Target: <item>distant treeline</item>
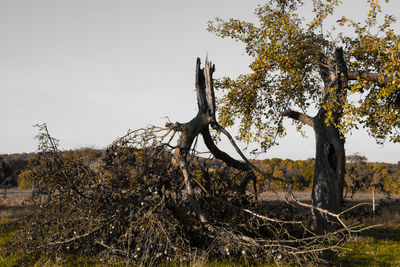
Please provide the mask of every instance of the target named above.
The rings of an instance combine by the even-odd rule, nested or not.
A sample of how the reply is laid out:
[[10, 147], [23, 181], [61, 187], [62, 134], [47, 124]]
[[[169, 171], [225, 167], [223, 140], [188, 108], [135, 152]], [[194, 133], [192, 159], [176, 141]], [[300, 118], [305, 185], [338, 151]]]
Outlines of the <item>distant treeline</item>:
[[[400, 161], [396, 164], [377, 162], [367, 162], [366, 156], [355, 154], [347, 157], [346, 156], [345, 190], [344, 194], [351, 197], [355, 192], [375, 189], [376, 191], [380, 191], [389, 194], [400, 194]], [[294, 190], [312, 190], [315, 159], [298, 160], [274, 158], [256, 162], [267, 173], [280, 178], [291, 181]], [[258, 184], [268, 186], [268, 182], [262, 176], [258, 176]], [[271, 186], [278, 188], [283, 185], [279, 183], [274, 182]]]
[[[31, 187], [29, 182], [23, 179], [28, 169], [34, 165], [37, 158], [35, 153], [18, 153], [14, 154], [0, 154], [0, 186], [27, 188]], [[79, 149], [66, 151], [62, 153], [67, 157], [72, 155], [76, 155], [84, 158], [90, 162], [95, 164], [101, 161], [101, 157], [105, 152], [104, 150], [89, 148], [81, 148]]]
[[[400, 161], [396, 164], [376, 162], [367, 162], [366, 157], [357, 154], [346, 157], [345, 191], [345, 195], [350, 196], [356, 192], [374, 189], [389, 194], [400, 194]], [[313, 181], [315, 159], [299, 160], [274, 158], [254, 161], [263, 171], [274, 176], [290, 182], [294, 190], [311, 190]], [[21, 154], [6, 154], [0, 155], [0, 184], [14, 187], [27, 188], [31, 186], [24, 178], [29, 170], [27, 167], [35, 164], [36, 157], [36, 153], [23, 153]], [[75, 150], [71, 150], [63, 152], [66, 157], [75, 156], [85, 158], [94, 169], [102, 162], [105, 150], [89, 148], [82, 148]], [[285, 185], [278, 182], [270, 182], [262, 176], [258, 174], [257, 179], [257, 186], [258, 190], [264, 190], [269, 188], [278, 189]], [[220, 164], [216, 161], [198, 159], [206, 163], [210, 169], [217, 168]]]

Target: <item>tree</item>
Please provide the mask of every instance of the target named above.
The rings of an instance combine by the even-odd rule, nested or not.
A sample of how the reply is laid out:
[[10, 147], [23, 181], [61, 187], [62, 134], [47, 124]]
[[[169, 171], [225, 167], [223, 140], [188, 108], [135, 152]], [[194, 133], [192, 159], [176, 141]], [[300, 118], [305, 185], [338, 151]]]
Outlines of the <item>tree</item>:
[[[370, 10], [364, 24], [354, 22], [347, 18], [343, 18], [338, 22], [339, 26], [350, 25], [356, 34], [347, 36], [342, 32], [338, 33], [335, 40], [331, 39], [335, 29], [328, 34], [324, 34], [324, 21], [341, 2], [337, 0], [327, 1], [313, 0], [313, 19], [308, 23], [298, 15], [298, 8], [304, 4], [302, 0], [268, 0], [265, 5], [256, 9], [255, 13], [259, 20], [258, 24], [232, 19], [225, 21], [218, 18], [209, 24], [208, 30], [223, 38], [228, 37], [244, 43], [246, 52], [253, 60], [250, 66], [251, 72], [234, 79], [226, 77], [216, 81], [216, 88], [225, 90], [225, 94], [220, 101], [221, 110], [219, 120], [225, 126], [232, 126], [239, 119], [239, 138], [247, 142], [258, 141], [263, 150], [276, 143], [275, 137], [284, 135], [283, 118], [291, 118], [301, 132], [302, 125], [308, 125], [314, 130], [316, 139], [316, 157], [312, 195], [314, 227], [317, 231], [329, 230], [328, 217], [323, 211], [339, 212], [342, 200], [345, 166], [345, 133], [357, 127], [357, 122], [363, 122], [373, 136], [380, 137], [386, 129], [394, 129], [400, 125], [400, 120], [393, 111], [393, 104], [380, 111], [381, 102], [392, 103], [399, 103], [397, 91], [399, 87], [398, 68], [399, 39], [391, 28], [394, 20], [393, 16], [385, 16], [383, 23], [378, 25], [377, 18], [380, 8], [378, 1], [369, 0]], [[361, 101], [355, 101], [348, 97], [356, 94], [361, 95]], [[374, 29], [378, 29], [381, 35], [370, 33]], [[315, 116], [307, 115], [314, 110], [318, 110]], [[385, 48], [385, 53], [380, 52]]]
[[372, 173], [368, 170], [367, 165], [367, 158], [364, 156], [358, 154], [354, 154], [346, 157], [346, 169], [345, 178], [346, 196], [349, 191], [352, 197], [356, 191], [366, 190], [370, 185], [372, 181]]
[[379, 190], [384, 192], [389, 198], [391, 194], [397, 194], [400, 188], [398, 172], [394, 164], [384, 163], [376, 163], [372, 166], [371, 171], [372, 177], [371, 186]]
[[13, 183], [13, 174], [12, 170], [9, 165], [9, 164], [6, 163], [2, 157], [0, 157], [0, 184], [3, 186], [15, 185]]

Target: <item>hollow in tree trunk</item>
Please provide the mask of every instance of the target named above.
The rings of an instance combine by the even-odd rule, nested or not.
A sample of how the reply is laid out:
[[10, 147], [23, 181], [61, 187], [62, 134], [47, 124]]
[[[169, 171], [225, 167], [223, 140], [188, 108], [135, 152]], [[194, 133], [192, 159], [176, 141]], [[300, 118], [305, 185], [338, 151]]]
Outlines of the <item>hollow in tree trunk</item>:
[[[313, 118], [316, 141], [316, 157], [314, 175], [314, 180], [312, 194], [312, 200], [313, 206], [329, 211], [336, 214], [340, 212], [342, 201], [345, 164], [345, 157], [344, 140], [340, 135], [336, 127], [332, 125], [327, 125], [325, 121], [325, 110], [320, 110], [316, 117]], [[321, 212], [317, 209], [313, 209], [313, 229], [317, 232], [332, 231], [335, 227], [336, 221], [326, 213]]]

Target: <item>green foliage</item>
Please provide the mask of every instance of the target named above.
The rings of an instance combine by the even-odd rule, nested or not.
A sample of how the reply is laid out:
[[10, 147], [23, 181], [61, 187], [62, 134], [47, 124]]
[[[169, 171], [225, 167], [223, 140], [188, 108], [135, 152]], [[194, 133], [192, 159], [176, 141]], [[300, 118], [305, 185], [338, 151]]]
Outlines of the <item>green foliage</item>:
[[[299, 0], [267, 0], [266, 4], [256, 9], [255, 13], [258, 19], [258, 24], [232, 19], [225, 21], [219, 18], [209, 23], [208, 30], [223, 38], [228, 37], [245, 44], [246, 53], [252, 58], [251, 73], [241, 75], [235, 79], [226, 77], [216, 81], [215, 88], [225, 90], [225, 94], [219, 102], [220, 108], [219, 121], [226, 126], [231, 126], [239, 119], [239, 138], [247, 142], [258, 141], [264, 150], [275, 143], [275, 137], [284, 135], [285, 130], [282, 126], [282, 114], [288, 110], [297, 110], [304, 113], [321, 107], [327, 111], [326, 115], [327, 123], [333, 123], [343, 135], [361, 123], [368, 127], [371, 135], [382, 141], [389, 137], [391, 141], [400, 141], [399, 128], [400, 78], [398, 70], [400, 65], [400, 38], [395, 32], [393, 27], [394, 17], [386, 14], [381, 22], [381, 7], [378, 1], [368, 0], [370, 9], [365, 22], [360, 23], [344, 17], [335, 24], [338, 28], [348, 26], [355, 32], [346, 36], [343, 31], [337, 31], [334, 27], [331, 31], [325, 32], [325, 19], [335, 12], [335, 8], [340, 5], [341, 1], [321, 1], [313, 0], [313, 16], [308, 24], [298, 11], [305, 1]], [[335, 47], [343, 44], [344, 56], [350, 76], [346, 78], [343, 90], [339, 95], [335, 95], [337, 90], [336, 82], [332, 84], [324, 80], [323, 72], [325, 67], [332, 73], [325, 73], [326, 76], [338, 74], [338, 66], [335, 60]], [[294, 120], [300, 130], [302, 125], [299, 120]], [[330, 95], [329, 101], [323, 101], [324, 96]], [[362, 96], [356, 98], [350, 95]]]
[[370, 163], [365, 160], [367, 160], [363, 155], [355, 154], [347, 157], [345, 180], [345, 187], [346, 195], [351, 197], [357, 192], [369, 190], [372, 188], [385, 193], [390, 197], [391, 194], [400, 194], [400, 172], [399, 165], [386, 163]]
[[396, 194], [400, 193], [400, 170], [398, 165], [383, 163], [376, 163], [369, 169], [372, 169], [373, 182], [372, 182], [375, 187], [386, 193], [390, 196], [390, 194]]
[[[284, 159], [275, 158], [271, 159], [266, 159], [262, 161], [259, 165], [263, 171], [274, 176], [282, 179], [286, 181], [291, 185], [293, 190], [306, 190], [311, 189], [313, 180], [314, 170], [314, 160], [310, 160], [302, 161], [299, 160], [295, 161], [288, 159], [282, 160]], [[282, 189], [282, 184], [275, 181], [266, 181], [264, 176], [259, 175], [257, 178], [258, 183], [263, 187], [269, 187], [278, 190]]]
[[[394, 23], [397, 19], [391, 15], [382, 15], [381, 4], [377, 1], [369, 0], [370, 10], [364, 23], [356, 22], [349, 18], [343, 17], [339, 24], [346, 25], [353, 29], [355, 37], [341, 37], [348, 53], [349, 69], [360, 72], [356, 81], [352, 83], [350, 90], [361, 93], [363, 99], [354, 105], [349, 105], [346, 112], [351, 112], [357, 116], [360, 120], [368, 129], [371, 135], [376, 138], [379, 143], [381, 143], [388, 139], [394, 142], [400, 142], [400, 136], [398, 132], [400, 125], [400, 120], [398, 115], [400, 108], [400, 76], [398, 71], [400, 64], [400, 36], [395, 32]], [[367, 73], [372, 73], [376, 74], [374, 77], [365, 75]]]
[[275, 139], [276, 134], [281, 135], [285, 132], [281, 124], [281, 114], [293, 105], [299, 109], [306, 110], [316, 101], [321, 100], [317, 76], [318, 70], [318, 61], [322, 54], [321, 47], [328, 47], [327, 42], [312, 30], [303, 28], [301, 20], [296, 12], [302, 1], [268, 1], [265, 5], [257, 9], [255, 13], [259, 20], [259, 25], [233, 19], [226, 21], [219, 19], [209, 24], [209, 30], [223, 38], [230, 37], [237, 41], [245, 42], [246, 48], [246, 53], [254, 59], [251, 65], [252, 73], [241, 75], [235, 80], [228, 78], [224, 78], [216, 82], [215, 87], [226, 89], [226, 93], [220, 101], [220, 116], [219, 121], [226, 126], [231, 126], [237, 117], [240, 121], [240, 138], [246, 141], [255, 140], [261, 143], [262, 148], [266, 149]]
[[32, 157], [27, 159], [27, 165], [26, 169], [22, 170], [20, 174], [18, 176], [18, 188], [21, 189], [31, 189], [33, 185], [32, 184], [31, 177], [35, 177], [34, 176], [37, 171], [36, 168], [39, 164], [39, 163], [36, 157]]
[[366, 190], [372, 183], [372, 172], [368, 170], [366, 159], [367, 158], [359, 154], [356, 154], [346, 157], [347, 162], [346, 166], [345, 179], [345, 197], [350, 193], [352, 197], [357, 191]]
[[[361, 192], [369, 190], [373, 187], [378, 191], [386, 193], [389, 197], [392, 194], [400, 194], [400, 164], [378, 163], [373, 163], [367, 162], [365, 157], [359, 154], [355, 154], [347, 157], [345, 180], [345, 192], [347, 197], [351, 197], [357, 192]], [[289, 159], [272, 158], [261, 161], [256, 164], [265, 172], [285, 180], [292, 185], [293, 190], [308, 190], [312, 188], [315, 161], [311, 159], [303, 161], [299, 160], [294, 161]], [[257, 178], [258, 188], [259, 192], [268, 188], [279, 190], [283, 188], [280, 182], [266, 180], [264, 176], [258, 174]]]

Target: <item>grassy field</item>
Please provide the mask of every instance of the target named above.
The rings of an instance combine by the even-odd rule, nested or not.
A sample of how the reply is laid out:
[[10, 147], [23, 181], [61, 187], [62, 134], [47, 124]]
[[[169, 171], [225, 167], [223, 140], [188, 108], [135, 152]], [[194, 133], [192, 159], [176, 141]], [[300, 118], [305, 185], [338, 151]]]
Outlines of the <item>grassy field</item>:
[[[375, 194], [378, 215], [373, 215], [371, 205], [360, 208], [347, 217], [347, 221], [356, 220], [367, 225], [380, 225], [354, 236], [335, 252], [326, 253], [324, 256], [328, 266], [394, 266], [400, 264], [400, 195], [392, 196], [389, 201], [384, 194]], [[9, 190], [6, 195], [0, 192], [0, 266], [21, 266], [22, 264], [32, 266], [106, 266], [95, 259], [76, 255], [64, 255], [63, 258], [50, 260], [46, 259], [30, 259], [23, 256], [25, 255], [7, 255], [5, 249], [12, 237], [19, 227], [18, 219], [22, 216], [30, 211], [30, 207], [27, 201], [31, 191], [13, 190]], [[354, 196], [353, 199], [348, 199], [346, 203], [348, 207], [361, 202], [371, 202], [371, 193], [361, 193]], [[284, 200], [284, 195], [267, 192], [259, 196], [265, 201], [279, 201]], [[296, 197], [300, 200], [305, 202], [309, 201], [310, 196], [310, 192], [296, 192]], [[225, 266], [236, 265], [233, 263], [197, 263], [198, 265]]]
[[353, 240], [347, 242], [342, 248], [337, 251], [337, 254], [328, 256], [328, 260], [333, 264], [337, 266], [398, 266], [400, 263], [400, 224], [394, 225], [385, 225], [362, 232], [359, 236], [354, 237]]

